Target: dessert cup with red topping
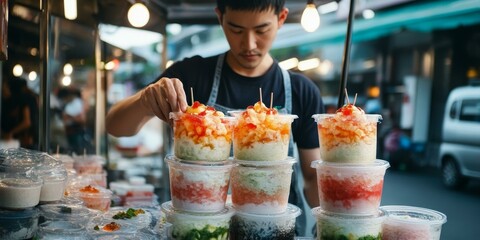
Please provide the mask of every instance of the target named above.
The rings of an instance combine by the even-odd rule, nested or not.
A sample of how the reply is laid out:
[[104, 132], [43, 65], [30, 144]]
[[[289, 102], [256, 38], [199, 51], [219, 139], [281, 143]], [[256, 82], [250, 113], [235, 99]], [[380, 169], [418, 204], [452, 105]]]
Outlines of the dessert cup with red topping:
[[384, 177], [386, 170], [389, 166], [389, 162], [382, 160], [377, 160], [372, 163], [352, 164], [327, 162], [318, 160], [312, 163], [312, 167], [316, 168], [318, 185], [318, 190], [320, 206], [323, 210], [334, 213], [338, 213], [355, 215], [376, 214], [380, 205], [383, 187]]
[[237, 119], [234, 129], [233, 140], [233, 147], [235, 159], [258, 161], [266, 161], [285, 160], [288, 156], [288, 150], [291, 131], [291, 123], [299, 116], [286, 114], [279, 114], [275, 108], [267, 108], [262, 102], [258, 102], [254, 105], [249, 107], [244, 111], [233, 111], [229, 112]]
[[182, 161], [173, 156], [167, 156], [166, 159], [169, 169], [170, 184], [172, 204], [175, 209], [183, 211], [196, 212], [212, 212], [221, 211], [225, 206], [230, 179], [230, 175], [233, 165], [231, 161], [217, 162], [205, 162], [201, 163], [197, 161], [193, 162], [188, 162]]
[[382, 119], [381, 115], [373, 114], [366, 114], [362, 109], [351, 104], [347, 104], [341, 108], [334, 114], [316, 114], [312, 116], [318, 124], [318, 130], [321, 158], [324, 161], [333, 162], [356, 163], [366, 163], [376, 161], [377, 131], [377, 124]]
[[235, 160], [237, 164], [232, 171], [231, 182], [232, 202], [235, 209], [246, 213], [263, 214], [276, 214], [285, 212], [287, 208], [291, 182], [291, 175], [293, 171], [292, 167], [296, 160], [290, 157], [286, 159], [278, 161], [257, 161]]
[[174, 152], [175, 156], [181, 159], [186, 160], [213, 161], [223, 161], [229, 158], [231, 148], [233, 121], [234, 119], [230, 117], [225, 117], [223, 113], [215, 110], [215, 108], [205, 105], [195, 101], [193, 105], [188, 107], [185, 113], [181, 112], [173, 112], [169, 114], [174, 123]]

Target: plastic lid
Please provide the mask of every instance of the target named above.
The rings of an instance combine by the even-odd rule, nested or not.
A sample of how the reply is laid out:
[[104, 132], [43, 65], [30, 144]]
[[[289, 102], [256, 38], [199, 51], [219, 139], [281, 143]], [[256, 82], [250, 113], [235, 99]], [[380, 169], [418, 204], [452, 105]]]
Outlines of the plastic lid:
[[88, 208], [81, 205], [69, 204], [47, 204], [45, 205], [40, 205], [39, 207], [42, 213], [46, 218], [53, 219], [57, 219], [63, 217], [69, 218], [74, 217], [72, 218], [83, 217], [89, 217], [96, 215], [96, 213], [92, 210]]
[[298, 161], [297, 160], [297, 159], [292, 157], [288, 157], [284, 160], [264, 161], [258, 161], [244, 160], [234, 159], [234, 163], [244, 166], [253, 166], [260, 167], [258, 166], [265, 167], [282, 165], [291, 165]]
[[365, 221], [371, 219], [383, 218], [386, 217], [386, 211], [379, 209], [377, 213], [375, 214], [358, 214], [360, 215], [341, 213], [335, 213], [323, 210], [321, 207], [316, 207], [311, 210], [311, 211], [314, 216], [318, 218], [318, 217], [336, 219], [348, 220], [357, 221]]
[[163, 203], [161, 206], [163, 212], [168, 216], [177, 216], [181, 218], [185, 218], [197, 220], [201, 220], [220, 219], [228, 218], [232, 216], [236, 213], [233, 207], [227, 204], [223, 210], [217, 212], [209, 213], [193, 213], [189, 212], [181, 211], [174, 209], [172, 204], [171, 201], [170, 201]]
[[314, 168], [322, 167], [337, 168], [356, 168], [360, 169], [381, 168], [386, 168], [390, 167], [390, 165], [388, 161], [378, 159], [371, 163], [344, 163], [330, 162], [319, 160], [314, 161], [311, 163], [311, 167]]
[[39, 225], [40, 231], [56, 233], [61, 233], [65, 234], [72, 233], [84, 232], [85, 231], [85, 227], [81, 224], [68, 221], [60, 221], [57, 220], [53, 221], [47, 221]]
[[236, 211], [235, 215], [245, 218], [262, 219], [270, 220], [283, 219], [293, 219], [297, 217], [302, 213], [301, 209], [296, 206], [292, 204], [288, 204], [287, 207], [286, 211], [284, 213], [276, 214], [258, 214], [248, 213], [240, 211]]
[[35, 218], [39, 216], [39, 210], [36, 208], [28, 208], [20, 210], [11, 210], [1, 209], [0, 207], [0, 219], [3, 220], [7, 219], [11, 220], [29, 218]]
[[223, 169], [229, 169], [233, 167], [233, 161], [231, 161], [231, 159], [224, 161], [191, 161], [180, 159], [173, 155], [169, 155], [165, 157], [165, 161], [169, 164], [172, 164], [172, 166], [179, 167], [198, 169], [204, 169], [206, 168], [214, 170]]
[[424, 223], [429, 224], [444, 224], [447, 220], [447, 216], [440, 212], [433, 210], [425, 208], [411, 206], [393, 205], [388, 206], [381, 206], [380, 209], [386, 211], [389, 221], [395, 221], [405, 223], [416, 224], [420, 224]]

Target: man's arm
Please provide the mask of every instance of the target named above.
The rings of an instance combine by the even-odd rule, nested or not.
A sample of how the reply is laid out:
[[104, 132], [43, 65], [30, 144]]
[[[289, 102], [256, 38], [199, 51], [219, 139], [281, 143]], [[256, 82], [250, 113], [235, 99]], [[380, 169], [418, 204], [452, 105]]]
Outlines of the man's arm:
[[148, 86], [144, 89], [131, 96], [116, 103], [109, 111], [106, 117], [106, 129], [109, 134], [116, 136], [131, 136], [136, 134], [147, 121], [156, 116], [166, 122], [170, 122], [169, 115], [170, 112], [185, 111], [187, 107], [186, 96], [184, 91], [182, 82], [178, 79], [174, 78], [161, 78], [160, 80]]
[[311, 163], [316, 160], [320, 159], [320, 148], [315, 148], [313, 149], [299, 149], [299, 154], [302, 172], [304, 180], [304, 192], [305, 198], [307, 202], [311, 208], [319, 206], [319, 201], [317, 181], [316, 174], [316, 169], [311, 168]]

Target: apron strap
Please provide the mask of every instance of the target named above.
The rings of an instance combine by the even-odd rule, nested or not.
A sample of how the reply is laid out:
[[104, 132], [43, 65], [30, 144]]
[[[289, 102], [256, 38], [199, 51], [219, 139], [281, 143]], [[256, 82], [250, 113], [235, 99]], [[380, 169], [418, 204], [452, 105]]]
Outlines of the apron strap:
[[221, 75], [225, 54], [226, 53], [222, 53], [218, 58], [215, 70], [214, 79], [211, 91], [208, 102], [207, 103], [208, 106], [214, 106], [216, 102], [218, 94], [219, 87]]

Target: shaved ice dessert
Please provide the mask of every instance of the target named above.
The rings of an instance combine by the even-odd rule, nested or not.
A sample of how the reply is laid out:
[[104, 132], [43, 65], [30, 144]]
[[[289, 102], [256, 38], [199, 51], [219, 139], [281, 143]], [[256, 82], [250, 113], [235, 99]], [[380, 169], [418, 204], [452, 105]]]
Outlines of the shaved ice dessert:
[[234, 119], [230, 117], [225, 117], [221, 111], [217, 111], [212, 107], [204, 105], [196, 100], [193, 105], [188, 107], [185, 113], [181, 112], [170, 113], [170, 118], [174, 120], [174, 152], [175, 156], [181, 159], [186, 160], [215, 161], [223, 161], [229, 158], [231, 148], [233, 121]]
[[285, 160], [279, 161], [256, 161], [234, 160], [238, 164], [232, 169], [231, 181], [232, 202], [235, 209], [246, 213], [261, 214], [278, 214], [286, 211], [288, 204], [288, 199], [290, 191], [291, 177], [293, 171], [292, 166], [296, 160], [290, 157]]
[[360, 240], [382, 240], [382, 222], [385, 220], [386, 216], [385, 212], [381, 210], [377, 210], [375, 214], [371, 215], [354, 215], [333, 213], [324, 211], [321, 207], [312, 208], [312, 213], [316, 219], [317, 235], [317, 239], [324, 240], [337, 239]]
[[230, 161], [218, 162], [207, 164], [197, 164], [181, 161], [173, 156], [167, 156], [166, 161], [169, 167], [169, 171], [172, 206], [177, 210], [193, 212], [214, 212], [223, 210], [225, 207], [230, 179], [230, 175], [233, 165]]
[[384, 181], [384, 177], [386, 170], [389, 166], [389, 162], [382, 160], [377, 160], [373, 163], [365, 164], [356, 164], [334, 163], [319, 160], [312, 162], [312, 167], [316, 168], [318, 185], [318, 190], [320, 206], [323, 210], [330, 212], [357, 215], [373, 214], [377, 212], [380, 205]]
[[251, 106], [244, 111], [235, 111], [230, 113], [237, 118], [234, 130], [233, 139], [233, 143], [234, 155], [236, 159], [258, 161], [266, 161], [285, 160], [288, 156], [288, 150], [291, 131], [291, 123], [298, 117], [295, 115], [279, 114], [275, 108], [268, 108], [260, 101]]
[[432, 210], [424, 208], [408, 206], [383, 206], [380, 208], [387, 212], [387, 217], [383, 223], [383, 234], [382, 239], [391, 240], [439, 240], [441, 235], [441, 229], [443, 224], [447, 221], [447, 217], [442, 213]]
[[347, 104], [341, 108], [334, 114], [316, 114], [312, 116], [318, 124], [318, 130], [321, 158], [324, 161], [333, 162], [356, 163], [366, 163], [376, 161], [377, 131], [377, 124], [381, 119], [381, 115], [371, 114], [366, 114], [362, 109], [351, 104]]

